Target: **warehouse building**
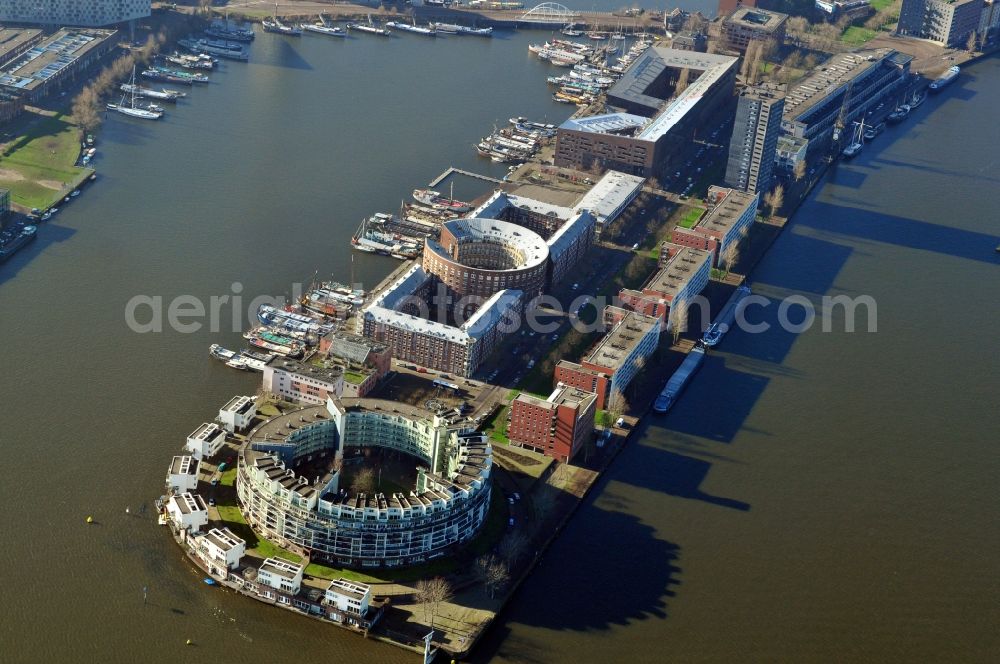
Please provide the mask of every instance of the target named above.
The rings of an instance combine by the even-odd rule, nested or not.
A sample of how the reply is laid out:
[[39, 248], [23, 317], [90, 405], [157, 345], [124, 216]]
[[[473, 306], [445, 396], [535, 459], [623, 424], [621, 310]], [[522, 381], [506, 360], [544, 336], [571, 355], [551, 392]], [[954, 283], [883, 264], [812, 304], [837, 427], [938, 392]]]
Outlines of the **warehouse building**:
[[621, 110], [616, 112], [566, 120], [558, 129], [554, 162], [556, 166], [585, 170], [593, 168], [616, 170], [645, 177], [656, 176], [668, 170], [674, 155], [687, 145], [697, 129], [731, 109], [738, 59], [730, 56], [671, 49], [655, 46], [648, 49], [630, 65], [621, 78], [607, 93], [608, 104]]

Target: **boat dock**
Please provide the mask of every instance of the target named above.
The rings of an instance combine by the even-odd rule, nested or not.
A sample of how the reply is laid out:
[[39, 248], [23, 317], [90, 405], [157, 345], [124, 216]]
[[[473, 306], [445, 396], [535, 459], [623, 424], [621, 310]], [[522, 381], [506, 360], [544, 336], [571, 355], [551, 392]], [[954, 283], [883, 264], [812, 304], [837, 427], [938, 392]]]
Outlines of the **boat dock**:
[[503, 184], [503, 180], [453, 167], [450, 167], [428, 184], [428, 187], [434, 188], [449, 177], [456, 174], [461, 175], [480, 180], [499, 184]]

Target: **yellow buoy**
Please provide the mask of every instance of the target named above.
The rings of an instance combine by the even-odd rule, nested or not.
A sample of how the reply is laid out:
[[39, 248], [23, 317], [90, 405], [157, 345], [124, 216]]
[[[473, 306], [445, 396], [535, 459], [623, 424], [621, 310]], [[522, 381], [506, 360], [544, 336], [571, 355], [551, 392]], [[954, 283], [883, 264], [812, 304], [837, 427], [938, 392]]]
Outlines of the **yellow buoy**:
[[86, 519], [86, 523], [91, 524], [93, 523], [93, 518], [92, 516], [88, 516]]
[[186, 645], [192, 645], [193, 643], [191, 639], [187, 639], [186, 641]]

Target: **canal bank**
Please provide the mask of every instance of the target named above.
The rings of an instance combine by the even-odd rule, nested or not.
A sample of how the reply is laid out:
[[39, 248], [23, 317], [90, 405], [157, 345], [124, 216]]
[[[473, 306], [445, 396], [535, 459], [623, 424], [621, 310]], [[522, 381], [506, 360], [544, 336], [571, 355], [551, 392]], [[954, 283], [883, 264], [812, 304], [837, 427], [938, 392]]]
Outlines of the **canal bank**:
[[[962, 141], [977, 115], [959, 112], [989, 81], [970, 87], [942, 102], [946, 122], [915, 125], [903, 148], [864, 155], [822, 189], [831, 196], [788, 236], [786, 262], [762, 264], [759, 277], [772, 295], [794, 288], [817, 293], [855, 259], [840, 289], [887, 281], [897, 324], [885, 358], [800, 344], [782, 335], [752, 345], [727, 337], [719, 365], [739, 378], [684, 397], [693, 404], [725, 404], [705, 409], [714, 420], [668, 419], [672, 434], [649, 422], [636, 446], [627, 451], [566, 531], [511, 609], [503, 659], [657, 658], [666, 641], [679, 656], [740, 655], [712, 639], [723, 616], [742, 649], [758, 633], [761, 644], [742, 652], [808, 657], [849, 629], [875, 650], [880, 643], [858, 618], [890, 604], [888, 628], [896, 640], [910, 635], [908, 615], [933, 617], [935, 631], [988, 646], [992, 590], [969, 582], [996, 576], [976, 551], [993, 549], [983, 485], [995, 470], [982, 448], [987, 412], [978, 409], [995, 387], [986, 375], [960, 376], [952, 367], [992, 366], [975, 334], [990, 322], [960, 307], [957, 347], [939, 322], [897, 350], [901, 332], [926, 322], [918, 313], [925, 297], [953, 296], [932, 278], [945, 274], [961, 283], [991, 283], [973, 249], [995, 202], [974, 194], [990, 178], [964, 162], [990, 163], [988, 154]], [[296, 279], [302, 263], [334, 264], [345, 279], [350, 265], [335, 240], [352, 204], [369, 211], [374, 200], [424, 180], [385, 175], [386, 153], [434, 154], [441, 139], [420, 143], [402, 132], [384, 138], [375, 124], [363, 129], [385, 141], [357, 175], [337, 169], [343, 158], [331, 142], [297, 153], [287, 175], [261, 166], [267, 150], [308, 138], [280, 122], [283, 114], [335, 109], [342, 100], [313, 85], [296, 99], [305, 107], [251, 106], [262, 88], [291, 92], [312, 80], [294, 76], [304, 63], [330, 77], [320, 58], [299, 46], [261, 67], [212, 98], [214, 115], [199, 115], [158, 139], [120, 124], [110, 138], [109, 196], [85, 201], [59, 224], [62, 242], [37, 263], [18, 260], [0, 295], [5, 312], [32, 312], [32, 327], [7, 322], [5, 404], [21, 416], [5, 422], [14, 445], [9, 470], [33, 483], [5, 483], [1, 495], [16, 508], [8, 527], [36, 534], [30, 542], [13, 540], [3, 555], [29, 579], [49, 579], [61, 592], [57, 608], [29, 586], [14, 587], [11, 599], [24, 609], [0, 628], [26, 661], [90, 659], [168, 661], [188, 633], [199, 646], [184, 652], [193, 661], [240, 657], [349, 657], [357, 661], [409, 661], [397, 653], [201, 587], [160, 531], [124, 512], [162, 482], [164, 454], [176, 450], [195, 412], [208, 415], [220, 396], [254, 389], [247, 379], [211, 364], [203, 352], [215, 334], [136, 336], [122, 326], [121, 306], [135, 292], [230, 293], [238, 280], [247, 293]], [[846, 565], [873, 549], [864, 535], [870, 528], [889, 540], [930, 547], [899, 567], [883, 542], [863, 576], [880, 586], [873, 598], [860, 583], [851, 584], [855, 603], [836, 603]], [[927, 380], [971, 392], [972, 409], [944, 391], [944, 412], [961, 424], [963, 463], [948, 462], [956, 437], [926, 416], [943, 407], [918, 386]], [[831, 432], [842, 446], [853, 436], [877, 439], [875, 466], [889, 477], [877, 478], [851, 455], [869, 446], [821, 454], [799, 447]], [[943, 176], [958, 196], [985, 206], [969, 220], [939, 204], [926, 210], [907, 204], [915, 194], [934, 191]], [[477, 110], [431, 107], [456, 127], [475, 113], [532, 114], [528, 92], [514, 103], [492, 98]], [[863, 529], [852, 521], [858, 489], [867, 487], [883, 478], [892, 490], [871, 491], [886, 504], [877, 515], [861, 510]], [[524, 603], [537, 583], [550, 584], [539, 606], [559, 613], [524, 617]], [[816, 512], [827, 528], [806, 528], [804, 549], [790, 534]], [[754, 547], [734, 550], [730, 537], [758, 545], [777, 563], [796, 555], [789, 566], [769, 565]], [[771, 377], [778, 394], [763, 395], [742, 373]], [[909, 378], [897, 396], [881, 375], [887, 366]], [[351, 88], [376, 103], [392, 81]], [[893, 415], [886, 430], [864, 405], [872, 399]], [[416, 168], [424, 179], [464, 153], [442, 150], [444, 163]], [[942, 443], [939, 455], [906, 444], [927, 439], [930, 430]], [[735, 529], [720, 512], [764, 517]], [[388, 260], [358, 265], [369, 280], [384, 273]], [[64, 351], [47, 359], [20, 352], [39, 344]], [[847, 486], [818, 485], [813, 463]], [[81, 514], [96, 512], [102, 524], [81, 534]], [[919, 540], [928, 525], [945, 530], [944, 542]], [[108, 459], [128, 459], [128, 471], [108, 476]], [[73, 650], [46, 637], [57, 621]], [[564, 566], [592, 572], [569, 587]], [[817, 407], [853, 415], [816, 421]], [[889, 264], [874, 274], [870, 262], [874, 251]], [[945, 491], [938, 474], [943, 472], [963, 493]], [[924, 358], [926, 346], [944, 349], [948, 357]], [[610, 575], [618, 596], [598, 595]], [[962, 564], [942, 570], [934, 561], [957, 557]], [[939, 508], [958, 502], [961, 522]], [[139, 612], [144, 583], [150, 585], [150, 604]], [[916, 283], [897, 276], [906, 267], [919, 272]], [[934, 598], [910, 589], [932, 581]], [[961, 156], [939, 154], [941, 145], [955, 145]], [[863, 209], [864, 219], [839, 216], [845, 210]], [[914, 474], [928, 487], [923, 492], [910, 488]], [[804, 504], [790, 515], [781, 508], [793, 500]], [[895, 568], [906, 582], [884, 583]], [[321, 206], [309, 205], [316, 191], [325, 192]], [[35, 482], [45, 482], [45, 500], [38, 499]], [[708, 479], [712, 464], [728, 476]], [[262, 109], [274, 122], [256, 124]], [[786, 602], [805, 617], [798, 625]], [[845, 515], [830, 529], [830, 512]], [[934, 139], [921, 151], [910, 142]], [[940, 614], [939, 599], [956, 608]], [[737, 563], [751, 578], [731, 574]]]

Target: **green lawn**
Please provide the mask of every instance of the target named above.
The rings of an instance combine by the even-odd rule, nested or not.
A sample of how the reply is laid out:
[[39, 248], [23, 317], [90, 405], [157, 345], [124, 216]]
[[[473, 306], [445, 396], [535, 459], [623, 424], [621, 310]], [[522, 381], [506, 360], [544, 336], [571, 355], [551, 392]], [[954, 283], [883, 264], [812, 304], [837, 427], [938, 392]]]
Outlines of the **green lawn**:
[[75, 186], [88, 177], [92, 170], [75, 166], [80, 150], [80, 131], [59, 115], [53, 117], [41, 117], [29, 126], [26, 133], [6, 145], [0, 156], [0, 187], [10, 189], [12, 201], [28, 208], [46, 208], [57, 202], [63, 190]]
[[357, 372], [353, 371], [344, 371], [344, 380], [350, 383], [359, 385], [365, 381], [366, 376]]
[[841, 42], [853, 45], [860, 45], [869, 41], [875, 37], [877, 33], [873, 30], [856, 26], [849, 26], [840, 37]]
[[[704, 213], [704, 208], [692, 207], [684, 213], [678, 222], [677, 225], [682, 228], [689, 229], [695, 225]], [[658, 253], [656, 257], [658, 259]]]
[[897, 0], [871, 0], [870, 5], [876, 12], [881, 11], [892, 5]]
[[237, 470], [238, 469], [234, 467], [227, 470], [222, 473], [220, 479], [220, 485], [234, 487]]
[[507, 435], [508, 424], [507, 417], [510, 407], [505, 405], [497, 411], [485, 426], [484, 431], [492, 440], [502, 444], [509, 444], [509, 439]]

